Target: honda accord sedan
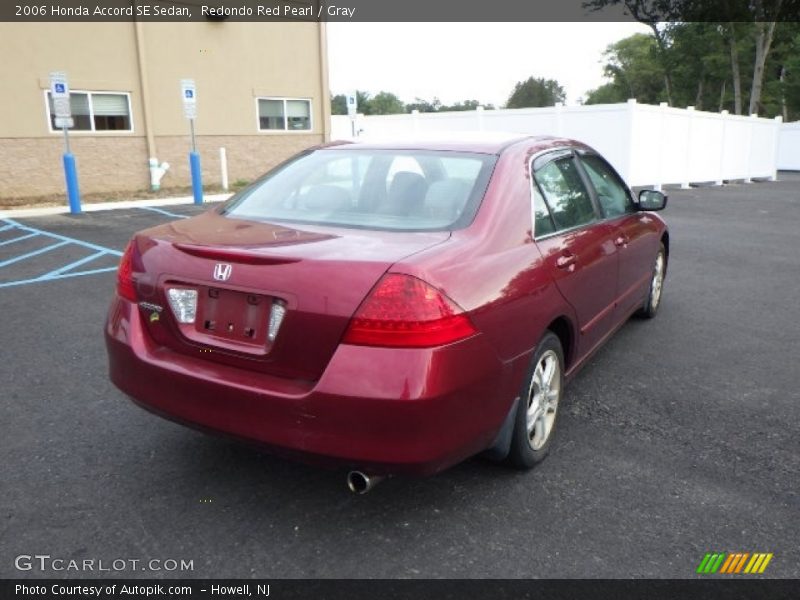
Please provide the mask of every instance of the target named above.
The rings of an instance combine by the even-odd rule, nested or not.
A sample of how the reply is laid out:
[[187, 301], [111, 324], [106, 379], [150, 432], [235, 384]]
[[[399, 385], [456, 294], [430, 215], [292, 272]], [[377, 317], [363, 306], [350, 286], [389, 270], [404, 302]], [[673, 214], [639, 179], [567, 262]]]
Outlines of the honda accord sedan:
[[304, 151], [274, 169], [222, 205], [196, 217], [137, 232], [124, 251], [105, 329], [111, 381], [143, 408], [177, 422], [258, 443], [276, 453], [348, 468], [350, 488], [363, 493], [381, 476], [395, 474], [431, 475], [479, 453], [528, 469], [544, 459], [552, 445], [566, 384], [587, 360], [633, 313], [653, 318], [660, 306], [670, 247], [668, 228], [655, 213], [667, 204], [663, 193], [646, 189], [636, 197], [608, 161], [581, 142], [548, 137], [508, 136], [443, 142], [330, 144]]

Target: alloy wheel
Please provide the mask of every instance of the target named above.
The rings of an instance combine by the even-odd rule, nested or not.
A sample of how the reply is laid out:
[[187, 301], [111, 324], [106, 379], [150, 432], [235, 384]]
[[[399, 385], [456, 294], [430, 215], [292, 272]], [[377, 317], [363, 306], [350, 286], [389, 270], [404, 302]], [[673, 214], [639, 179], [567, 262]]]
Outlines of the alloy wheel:
[[661, 298], [664, 276], [664, 254], [660, 252], [656, 259], [653, 276], [651, 284], [651, 292], [650, 305], [654, 311], [657, 308]]
[[559, 358], [553, 350], [548, 350], [540, 358], [535, 368], [528, 394], [527, 405], [527, 423], [528, 442], [533, 450], [538, 450], [542, 448], [549, 438], [554, 425], [562, 388], [561, 368]]

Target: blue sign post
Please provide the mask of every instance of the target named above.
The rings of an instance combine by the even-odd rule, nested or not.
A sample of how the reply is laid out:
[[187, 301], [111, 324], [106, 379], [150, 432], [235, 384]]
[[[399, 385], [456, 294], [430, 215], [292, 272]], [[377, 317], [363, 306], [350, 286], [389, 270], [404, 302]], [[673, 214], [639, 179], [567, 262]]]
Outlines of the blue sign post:
[[191, 177], [194, 201], [194, 204], [199, 205], [203, 203], [202, 175], [200, 159], [200, 155], [196, 150], [193, 139], [192, 150], [189, 154]]
[[68, 129], [75, 124], [71, 116], [70, 93], [66, 74], [61, 72], [52, 72], [50, 76], [50, 92], [54, 115], [54, 123], [56, 128], [60, 127], [64, 132], [65, 150], [63, 157], [63, 162], [68, 202], [71, 214], [81, 214], [81, 204], [75, 158], [71, 152], [69, 140]]
[[[63, 162], [69, 207], [71, 214], [81, 214], [81, 205], [79, 189], [76, 166], [74, 155], [70, 152], [67, 144], [67, 150], [63, 156]], [[66, 128], [65, 130], [65, 138], [66, 137]]]
[[203, 203], [202, 175], [200, 156], [197, 151], [194, 126], [194, 122], [196, 117], [196, 88], [194, 80], [189, 79], [181, 80], [181, 90], [185, 116], [190, 121], [191, 143], [191, 150], [189, 154], [189, 158], [191, 178], [193, 192], [194, 204], [199, 205]]

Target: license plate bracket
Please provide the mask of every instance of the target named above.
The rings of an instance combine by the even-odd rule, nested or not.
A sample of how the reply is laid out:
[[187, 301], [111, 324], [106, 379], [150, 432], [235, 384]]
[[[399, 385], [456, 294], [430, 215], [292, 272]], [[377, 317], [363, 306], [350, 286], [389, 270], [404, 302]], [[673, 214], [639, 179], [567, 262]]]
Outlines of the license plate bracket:
[[195, 329], [197, 333], [220, 341], [262, 348], [266, 346], [270, 310], [273, 299], [263, 295], [214, 287], [201, 286], [198, 291], [197, 318], [195, 322]]

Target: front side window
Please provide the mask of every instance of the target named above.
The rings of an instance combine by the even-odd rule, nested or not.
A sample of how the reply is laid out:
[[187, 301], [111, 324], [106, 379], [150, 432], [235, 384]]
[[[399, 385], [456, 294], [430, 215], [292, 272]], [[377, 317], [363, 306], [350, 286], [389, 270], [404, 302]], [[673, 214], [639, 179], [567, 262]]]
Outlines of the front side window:
[[303, 99], [265, 98], [259, 98], [257, 102], [259, 130], [266, 131], [274, 130], [281, 131], [311, 130], [311, 101]]
[[605, 216], [611, 218], [636, 211], [635, 206], [624, 184], [614, 170], [603, 159], [596, 155], [589, 154], [581, 157], [581, 161], [597, 194], [599, 203]]
[[550, 161], [535, 172], [535, 177], [548, 206], [557, 230], [563, 230], [578, 227], [591, 222], [597, 218], [589, 193], [584, 185], [574, 160], [570, 155]]
[[495, 156], [475, 153], [399, 150], [330, 149], [315, 151], [301, 156], [275, 169], [253, 185], [233, 197], [222, 209], [222, 214], [237, 218], [271, 221], [281, 221], [383, 230], [412, 231], [437, 231], [461, 228], [470, 223], [483, 196], [496, 160]]
[[[70, 107], [74, 124], [71, 130], [76, 131], [132, 131], [131, 119], [130, 99], [128, 94], [120, 93], [94, 92], [85, 92], [71, 91], [70, 96]], [[47, 92], [48, 111], [50, 119], [50, 126], [53, 131], [59, 130], [55, 122], [55, 112], [50, 92]]]

